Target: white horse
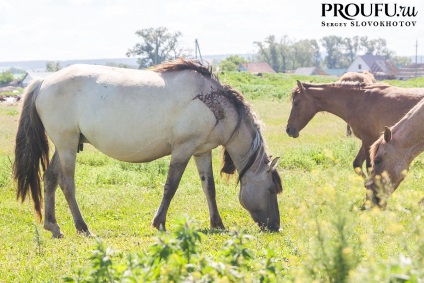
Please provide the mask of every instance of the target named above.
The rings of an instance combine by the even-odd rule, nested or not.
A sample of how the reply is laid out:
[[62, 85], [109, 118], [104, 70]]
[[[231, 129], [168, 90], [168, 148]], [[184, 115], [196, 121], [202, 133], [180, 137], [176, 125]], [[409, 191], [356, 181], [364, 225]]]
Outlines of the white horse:
[[[214, 228], [224, 228], [217, 208], [211, 158], [211, 150], [219, 145], [224, 145], [224, 165], [221, 172], [231, 174], [238, 170], [240, 185], [239, 199], [243, 207], [249, 211], [253, 219], [262, 229], [279, 230], [280, 222], [277, 194], [282, 191], [281, 181], [276, 168], [277, 158], [271, 161], [265, 151], [265, 145], [257, 122], [243, 96], [227, 85], [221, 85], [212, 72], [198, 62], [179, 59], [173, 62], [163, 64], [150, 71], [132, 70], [100, 66], [74, 65], [57, 72], [44, 80], [35, 81], [27, 88], [16, 139], [14, 177], [18, 182], [17, 197], [23, 201], [31, 193], [37, 215], [41, 219], [42, 198], [40, 172], [40, 163], [44, 171], [45, 201], [45, 211], [44, 228], [52, 232], [53, 237], [63, 237], [55, 217], [55, 192], [58, 184], [61, 188], [71, 211], [77, 231], [87, 235], [91, 234], [80, 212], [75, 196], [75, 183], [74, 178], [77, 152], [82, 148], [82, 143], [89, 143], [108, 156], [127, 162], [148, 162], [170, 154], [171, 159], [163, 197], [152, 225], [159, 229], [165, 229], [167, 211], [189, 159], [193, 156], [202, 182], [202, 187], [207, 199], [210, 216], [210, 225]], [[47, 134], [55, 146], [55, 152], [49, 163], [49, 148]]]

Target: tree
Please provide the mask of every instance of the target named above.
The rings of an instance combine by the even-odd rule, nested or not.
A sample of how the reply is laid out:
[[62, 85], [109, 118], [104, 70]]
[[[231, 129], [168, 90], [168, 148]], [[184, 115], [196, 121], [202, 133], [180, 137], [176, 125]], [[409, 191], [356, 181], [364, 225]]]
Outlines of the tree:
[[[275, 39], [275, 35], [271, 35], [265, 39], [264, 43], [261, 42], [254, 42], [259, 48], [259, 56], [265, 60], [263, 61], [265, 61], [270, 64], [273, 69], [277, 72], [279, 71], [280, 67], [278, 52], [278, 44]], [[263, 43], [267, 44], [269, 46], [265, 47]]]
[[280, 69], [283, 73], [287, 71], [289, 67], [289, 63], [291, 60], [293, 54], [291, 46], [291, 42], [287, 35], [285, 35], [280, 41], [280, 43], [278, 47], [278, 52], [281, 59], [281, 65]]
[[347, 56], [349, 61], [352, 62], [359, 54], [361, 50], [360, 36], [355, 36], [351, 38], [345, 38], [344, 41], [346, 56]]
[[268, 62], [276, 72], [285, 72], [291, 69], [293, 70], [299, 67], [312, 66], [320, 67], [321, 59], [319, 46], [316, 40], [303, 40], [292, 42], [286, 35], [278, 42], [276, 41], [275, 36], [271, 35], [263, 42], [254, 42], [259, 48], [257, 56], [258, 60]]
[[166, 27], [161, 27], [157, 28], [152, 28], [137, 30], [136, 35], [141, 38], [142, 43], [137, 43], [133, 48], [128, 50], [126, 54], [128, 57], [133, 56], [141, 56], [137, 61], [139, 68], [144, 68], [162, 63], [164, 61], [186, 56], [187, 51], [179, 46], [179, 39], [182, 34], [178, 31], [174, 33], [169, 32]]
[[319, 62], [317, 59], [317, 52], [319, 55], [319, 48], [318, 43], [314, 40], [301, 40], [294, 43], [291, 47], [293, 56], [293, 63], [292, 68], [293, 70], [299, 67], [307, 67], [314, 66], [319, 67]]
[[232, 55], [234, 56], [230, 56], [223, 60], [219, 63], [219, 67], [221, 71], [237, 71], [238, 68], [241, 63], [244, 63], [249, 62], [245, 59], [237, 55]]
[[58, 71], [62, 68], [60, 64], [60, 62], [56, 61], [48, 61], [46, 64], [46, 71], [49, 72], [54, 72]]
[[389, 58], [394, 55], [394, 53], [388, 49], [386, 44], [386, 40], [381, 38], [375, 39], [369, 39], [365, 36], [366, 37], [361, 37], [361, 44], [366, 54], [381, 55], [387, 57], [385, 58]]
[[334, 68], [342, 68], [347, 66], [346, 62], [344, 62], [343, 49], [344, 49], [343, 38], [339, 36], [333, 36], [326, 36], [324, 37], [320, 40], [322, 45], [327, 52], [327, 54], [324, 60], [325, 64], [326, 64], [327, 68], [333, 69]]
[[391, 59], [396, 65], [398, 67], [406, 66], [407, 65], [412, 63], [412, 59], [410, 57], [400, 56], [393, 56]]

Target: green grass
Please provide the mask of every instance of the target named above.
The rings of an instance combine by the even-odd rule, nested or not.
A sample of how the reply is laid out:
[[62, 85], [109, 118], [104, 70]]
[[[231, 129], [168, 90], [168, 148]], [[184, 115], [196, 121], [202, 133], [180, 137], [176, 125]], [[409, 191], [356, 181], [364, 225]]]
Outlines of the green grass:
[[292, 90], [296, 84], [296, 80], [300, 80], [302, 82], [311, 82], [315, 83], [322, 82], [331, 82], [336, 80], [332, 77], [320, 76], [307, 76], [287, 74], [263, 74], [262, 76], [258, 76], [241, 72], [227, 72], [219, 76], [220, 80], [224, 83], [228, 84], [242, 92], [248, 100], [262, 98], [284, 99], [285, 100], [289, 98]]
[[[124, 263], [129, 254], [138, 255], [140, 261], [147, 256], [159, 237], [172, 241], [183, 217], [187, 216], [194, 221], [194, 230], [204, 233], [196, 253], [214, 262], [226, 262], [222, 255], [228, 241], [233, 241], [234, 231], [254, 237], [236, 248], [249, 250], [255, 261], [247, 261], [245, 268], [240, 269], [245, 282], [254, 281], [247, 266], [263, 267], [261, 260], [266, 258], [265, 250], [272, 250], [280, 282], [380, 282], [406, 282], [406, 277], [412, 282], [422, 282], [424, 278], [424, 243], [423, 208], [416, 203], [424, 196], [423, 179], [424, 159], [421, 155], [415, 160], [407, 177], [390, 199], [387, 210], [360, 210], [366, 196], [362, 180], [352, 171], [351, 164], [359, 147], [358, 139], [345, 137], [345, 123], [329, 113], [317, 114], [296, 140], [285, 135], [285, 127], [291, 106], [288, 97], [297, 77], [279, 74], [260, 78], [246, 74], [230, 73], [220, 79], [224, 82], [242, 89], [265, 125], [263, 132], [270, 154], [281, 157], [278, 169], [282, 178], [284, 190], [279, 199], [282, 232], [278, 233], [262, 233], [238, 201], [238, 188], [235, 180], [228, 181], [219, 178], [221, 152], [219, 148], [213, 151], [213, 162], [217, 193], [217, 202], [224, 223], [228, 229], [224, 231], [209, 230], [209, 220], [206, 202], [194, 162], [190, 162], [170, 207], [167, 220], [168, 231], [164, 236], [150, 226], [160, 202], [170, 157], [143, 164], [127, 164], [108, 158], [90, 146], [85, 146], [84, 151], [78, 154], [76, 175], [77, 197], [82, 213], [91, 231], [101, 239], [105, 250], [108, 246], [115, 252], [107, 256], [117, 265]], [[63, 277], [77, 278], [79, 273], [102, 270], [92, 266], [97, 258], [91, 259], [94, 250], [98, 254], [103, 251], [96, 239], [76, 234], [72, 218], [63, 195], [58, 188], [56, 208], [58, 222], [65, 235], [64, 239], [55, 239], [37, 223], [30, 202], [20, 203], [16, 201], [14, 182], [10, 181], [17, 117], [19, 106], [0, 105], [0, 239], [0, 282], [63, 282]], [[304, 77], [302, 81], [328, 81], [328, 78]], [[170, 265], [161, 272], [170, 272], [175, 265]], [[424, 86], [424, 80], [413, 81], [420, 86]], [[222, 282], [236, 281], [227, 276]]]

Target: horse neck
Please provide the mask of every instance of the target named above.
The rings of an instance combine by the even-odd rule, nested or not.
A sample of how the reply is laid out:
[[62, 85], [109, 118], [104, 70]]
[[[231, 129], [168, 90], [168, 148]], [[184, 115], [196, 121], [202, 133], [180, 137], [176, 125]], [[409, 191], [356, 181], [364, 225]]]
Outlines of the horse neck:
[[360, 93], [354, 93], [354, 90], [350, 89], [327, 88], [321, 89], [312, 89], [314, 88], [308, 90], [315, 100], [317, 112], [325, 111], [333, 114], [341, 118], [346, 121], [349, 119], [351, 111], [355, 108], [356, 102]]
[[405, 150], [405, 152], [409, 153], [409, 158], [411, 162], [417, 156], [424, 151], [424, 139], [422, 138], [424, 135], [424, 128], [422, 122], [424, 119], [424, 100], [422, 100], [409, 111], [398, 123], [394, 125], [392, 129], [393, 135], [393, 139], [399, 147]]
[[[258, 165], [260, 158], [264, 153], [264, 147], [261, 135], [259, 131], [253, 125], [251, 126], [246, 125], [246, 123], [242, 123], [237, 131], [229, 143], [225, 147], [233, 161], [239, 175], [242, 173], [243, 169], [247, 166], [254, 170], [258, 169]], [[251, 163], [253, 157], [254, 159], [253, 164]]]

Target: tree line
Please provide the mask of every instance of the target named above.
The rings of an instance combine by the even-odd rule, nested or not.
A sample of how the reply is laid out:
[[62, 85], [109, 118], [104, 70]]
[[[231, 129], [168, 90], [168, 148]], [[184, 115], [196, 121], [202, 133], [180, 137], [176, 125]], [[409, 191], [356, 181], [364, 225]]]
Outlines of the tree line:
[[[367, 54], [380, 55], [391, 60], [396, 64], [403, 65], [410, 63], [411, 59], [404, 57], [396, 56], [394, 52], [388, 48], [386, 40], [381, 38], [371, 39], [366, 36], [343, 37], [333, 35], [329, 36], [325, 36], [318, 40], [312, 39], [292, 40], [287, 35], [278, 40], [275, 35], [271, 35], [262, 41], [255, 41], [253, 44], [258, 48], [258, 52], [252, 57], [256, 61], [266, 61], [276, 72], [285, 72], [289, 70], [293, 70], [299, 67], [314, 67], [331, 69], [338, 68], [347, 68], [354, 59], [359, 55]], [[127, 56], [139, 56], [138, 63], [140, 68], [145, 68], [178, 57], [183, 57], [190, 56], [191, 51], [180, 46], [179, 41], [182, 34], [179, 32], [171, 33], [166, 27], [140, 29], [136, 33], [140, 40], [135, 46], [127, 51]], [[235, 62], [226, 63], [222, 64], [223, 68], [227, 70], [233, 68], [236, 63], [243, 60], [241, 57], [230, 59]]]
[[[366, 36], [361, 36], [345, 37], [332, 35], [330, 36], [325, 36], [318, 40], [312, 39], [293, 40], [286, 35], [279, 39], [274, 35], [270, 35], [262, 41], [256, 41], [252, 43], [258, 48], [258, 52], [251, 57], [253, 61], [267, 62], [277, 72], [285, 72], [296, 69], [300, 67], [316, 67], [322, 69], [342, 69], [347, 68], [356, 57], [360, 55], [367, 54], [380, 55], [392, 61], [399, 66], [401, 66], [411, 63], [411, 59], [407, 57], [396, 56], [395, 52], [388, 48], [386, 40], [381, 38], [371, 39]], [[128, 57], [138, 57], [137, 62], [140, 69], [147, 68], [178, 57], [188, 57], [192, 56], [192, 50], [181, 46], [180, 41], [182, 34], [181, 32], [171, 32], [165, 27], [149, 28], [139, 30], [135, 33], [139, 40], [133, 47], [128, 49], [126, 53]], [[238, 56], [233, 56], [219, 64], [222, 71], [230, 71], [237, 70], [238, 64], [248, 61]], [[59, 63], [53, 61], [46, 64], [47, 71], [56, 71], [62, 68]]]
[[394, 52], [388, 48], [386, 40], [381, 38], [375, 39], [371, 39], [366, 36], [362, 36], [344, 37], [332, 35], [323, 37], [318, 40], [305, 40], [293, 41], [286, 36], [277, 42], [275, 35], [271, 35], [261, 42], [253, 42], [259, 49], [256, 58], [260, 61], [266, 61], [278, 72], [285, 72], [288, 70], [293, 70], [299, 67], [316, 67], [320, 68], [337, 69], [347, 68], [356, 57], [360, 55], [367, 54], [379, 55], [391, 60], [398, 65], [408, 64], [411, 60], [407, 57], [396, 56]]

